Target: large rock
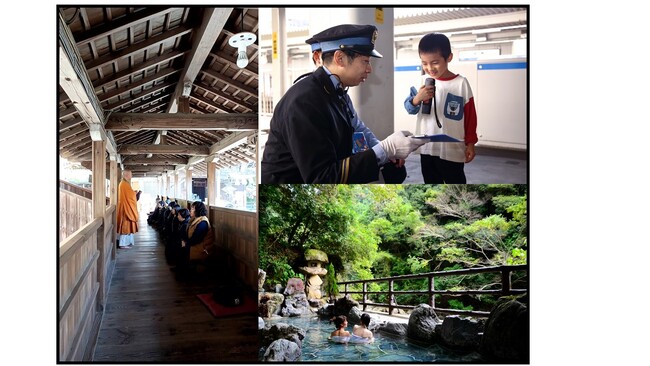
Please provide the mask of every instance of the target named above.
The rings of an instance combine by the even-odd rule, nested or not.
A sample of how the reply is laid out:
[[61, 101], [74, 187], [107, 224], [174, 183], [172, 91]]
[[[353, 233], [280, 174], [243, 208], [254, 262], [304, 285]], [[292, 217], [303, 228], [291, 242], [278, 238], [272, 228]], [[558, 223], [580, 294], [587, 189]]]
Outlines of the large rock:
[[295, 343], [285, 339], [280, 339], [271, 343], [267, 349], [263, 357], [263, 361], [268, 362], [291, 362], [298, 361], [301, 356], [301, 348]]
[[286, 296], [280, 313], [284, 317], [289, 317], [305, 315], [310, 313], [310, 307], [305, 292], [301, 293], [295, 293], [291, 296]]
[[445, 317], [441, 326], [436, 330], [442, 341], [446, 345], [452, 348], [471, 350], [477, 351], [480, 344], [481, 334], [483, 331], [484, 326], [483, 322], [472, 318], [462, 318], [457, 315], [454, 315]]
[[270, 345], [274, 341], [281, 339], [288, 340], [297, 344], [301, 348], [306, 333], [303, 329], [284, 323], [276, 323], [261, 330], [261, 338], [260, 342], [262, 347], [266, 347]]
[[279, 315], [281, 310], [282, 305], [284, 301], [284, 295], [277, 293], [265, 293], [259, 295], [259, 315], [265, 318], [269, 318], [275, 315]]
[[331, 304], [325, 304], [317, 310], [317, 313], [320, 318], [324, 318], [329, 319], [333, 317], [334, 315], [334, 306]]
[[348, 314], [345, 314], [347, 318], [349, 324], [354, 325], [360, 324], [360, 321], [362, 313], [358, 306], [354, 306], [349, 310]]
[[284, 296], [289, 296], [293, 295], [297, 293], [303, 293], [305, 292], [305, 288], [304, 283], [300, 278], [291, 278], [287, 281], [287, 285], [284, 291]]
[[436, 314], [433, 308], [426, 304], [420, 304], [414, 309], [409, 317], [408, 326], [408, 337], [418, 340], [424, 341], [432, 344], [436, 339], [436, 327], [442, 323]]
[[387, 322], [378, 328], [378, 331], [395, 335], [401, 337], [406, 337], [408, 332], [408, 325], [405, 323], [397, 323]]
[[528, 308], [523, 304], [515, 300], [503, 299], [498, 301], [496, 306], [491, 312], [485, 325], [484, 334], [481, 341], [480, 352], [483, 356], [491, 360], [521, 363], [529, 363], [529, 315]]
[[335, 301], [334, 308], [334, 314], [335, 316], [339, 315], [343, 315], [348, 316], [351, 309], [356, 306], [357, 308], [360, 304], [356, 301], [351, 299], [349, 295], [347, 296], [340, 298]]

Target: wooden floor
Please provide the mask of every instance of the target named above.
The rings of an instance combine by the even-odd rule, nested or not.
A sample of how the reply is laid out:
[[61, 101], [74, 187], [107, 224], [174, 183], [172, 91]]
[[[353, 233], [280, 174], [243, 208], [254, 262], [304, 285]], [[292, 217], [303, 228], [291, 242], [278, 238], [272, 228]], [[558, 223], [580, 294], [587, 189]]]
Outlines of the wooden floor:
[[156, 230], [147, 224], [146, 215], [141, 215], [140, 230], [135, 236], [135, 246], [129, 249], [117, 249], [117, 259], [102, 319], [93, 357], [93, 362], [106, 362], [127, 363], [131, 362], [164, 363], [228, 363], [233, 362], [256, 363], [259, 346], [256, 315], [235, 316], [215, 318], [195, 295], [203, 293], [211, 293], [215, 285], [222, 282], [217, 276], [195, 278], [179, 282], [165, 261], [163, 245]]

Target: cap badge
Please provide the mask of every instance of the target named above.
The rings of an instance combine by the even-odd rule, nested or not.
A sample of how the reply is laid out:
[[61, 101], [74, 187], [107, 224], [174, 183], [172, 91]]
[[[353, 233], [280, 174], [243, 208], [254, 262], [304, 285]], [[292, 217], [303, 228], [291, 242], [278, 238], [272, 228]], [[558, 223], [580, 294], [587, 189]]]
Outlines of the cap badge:
[[371, 42], [374, 46], [376, 40], [378, 36], [378, 31], [376, 30], [374, 30], [371, 40]]

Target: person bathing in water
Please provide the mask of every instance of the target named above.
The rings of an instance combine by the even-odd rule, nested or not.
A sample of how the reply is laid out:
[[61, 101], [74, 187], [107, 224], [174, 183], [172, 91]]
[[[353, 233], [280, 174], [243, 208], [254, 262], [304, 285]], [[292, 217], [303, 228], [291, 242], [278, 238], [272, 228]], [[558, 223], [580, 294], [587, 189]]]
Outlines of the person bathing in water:
[[371, 343], [374, 339], [373, 334], [368, 328], [370, 321], [370, 317], [367, 313], [363, 313], [360, 319], [360, 325], [355, 325], [352, 332], [352, 336], [354, 336], [367, 339]]
[[341, 315], [335, 317], [330, 320], [334, 322], [336, 329], [336, 330], [331, 333], [331, 336], [348, 337], [351, 335], [349, 331], [345, 330], [348, 324], [347, 319], [345, 316]]

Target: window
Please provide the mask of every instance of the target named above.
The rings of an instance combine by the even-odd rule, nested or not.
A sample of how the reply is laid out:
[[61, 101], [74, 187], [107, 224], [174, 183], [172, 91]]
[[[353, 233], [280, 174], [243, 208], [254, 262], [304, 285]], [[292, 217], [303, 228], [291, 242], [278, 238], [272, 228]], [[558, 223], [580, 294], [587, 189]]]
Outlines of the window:
[[216, 206], [236, 209], [254, 212], [257, 210], [256, 203], [257, 188], [256, 175], [256, 166], [255, 162], [250, 162], [227, 168], [219, 168], [216, 172], [217, 189], [216, 200]]

